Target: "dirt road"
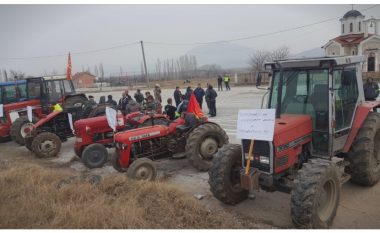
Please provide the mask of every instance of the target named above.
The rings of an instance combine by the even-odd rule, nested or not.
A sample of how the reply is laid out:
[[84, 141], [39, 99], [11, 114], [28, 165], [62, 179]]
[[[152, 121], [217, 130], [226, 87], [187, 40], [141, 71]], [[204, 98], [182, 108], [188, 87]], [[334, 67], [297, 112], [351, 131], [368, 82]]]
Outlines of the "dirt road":
[[[207, 173], [200, 173], [190, 166], [186, 160], [167, 160], [158, 162], [159, 176], [183, 190], [192, 194], [204, 196], [200, 201], [210, 209], [225, 209], [239, 216], [249, 216], [277, 227], [286, 228], [291, 228], [292, 226], [290, 215], [290, 195], [278, 192], [270, 193], [262, 191], [258, 192], [255, 200], [247, 200], [235, 206], [228, 206], [221, 203], [213, 197], [209, 190]], [[349, 182], [343, 185], [340, 203], [334, 223], [332, 228], [380, 228], [380, 183], [371, 188], [355, 186]], [[217, 105], [217, 117], [210, 120], [218, 123], [225, 129], [229, 136], [232, 143], [240, 143], [235, 137], [236, 131], [236, 121], [238, 109], [259, 108], [261, 105], [261, 97], [264, 92], [258, 90], [253, 87], [241, 87], [233, 89], [229, 92], [218, 92]], [[70, 167], [80, 171], [87, 171], [95, 174], [99, 174], [109, 176], [116, 173], [110, 164], [100, 169], [89, 170], [83, 166], [81, 162], [76, 160], [73, 150], [73, 139], [63, 144], [62, 150], [57, 158], [49, 159], [51, 162], [65, 164]], [[25, 148], [16, 146], [13, 142], [0, 144], [0, 148], [5, 148], [24, 153], [27, 157], [29, 153]], [[96, 101], [100, 95], [112, 94], [116, 101], [121, 96], [121, 92], [112, 92], [114, 93], [94, 94]], [[163, 90], [163, 101], [172, 96], [173, 90]], [[109, 150], [110, 154], [113, 155], [113, 150]], [[204, 112], [208, 112], [204, 106]], [[135, 93], [132, 90], [130, 94]]]

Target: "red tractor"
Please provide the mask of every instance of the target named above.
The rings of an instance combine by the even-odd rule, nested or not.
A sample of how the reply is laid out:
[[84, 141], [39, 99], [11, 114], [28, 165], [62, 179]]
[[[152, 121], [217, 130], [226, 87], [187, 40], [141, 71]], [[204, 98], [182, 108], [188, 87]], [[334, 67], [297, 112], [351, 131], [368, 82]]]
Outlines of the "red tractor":
[[345, 57], [331, 57], [297, 60], [284, 60], [265, 64], [272, 74], [268, 97], [267, 108], [276, 108], [276, 117], [273, 141], [254, 141], [252, 156], [249, 156], [250, 140], [243, 140], [242, 145], [226, 144], [219, 150], [209, 171], [210, 190], [216, 198], [227, 204], [236, 204], [250, 196], [254, 197], [253, 191], [260, 188], [267, 191], [283, 191], [291, 194], [291, 217], [295, 226], [306, 228], [327, 228], [332, 224], [337, 211], [342, 184], [349, 179], [354, 183], [365, 186], [374, 186], [380, 179], [380, 114], [375, 111], [380, 105], [379, 101], [365, 102], [361, 73], [361, 63], [365, 60], [363, 56], [347, 56]]
[[218, 149], [228, 142], [228, 137], [225, 131], [218, 125], [205, 119], [199, 121], [190, 113], [186, 113], [185, 118], [179, 118], [175, 120], [168, 125], [154, 125], [118, 133], [115, 136], [115, 144], [116, 150], [113, 162], [114, 168], [121, 172], [127, 171], [127, 175], [132, 178], [143, 180], [153, 180], [156, 176], [156, 169], [152, 161], [162, 158], [169, 158], [178, 153], [185, 153], [190, 163], [200, 171], [206, 171], [210, 168], [214, 154], [218, 151]]
[[[113, 133], [107, 122], [106, 115], [93, 118], [79, 120], [74, 123], [74, 127], [76, 139], [74, 148], [76, 155], [81, 158], [86, 167], [91, 168], [98, 168], [103, 166], [107, 162], [108, 156], [108, 152], [106, 148], [112, 148], [114, 145]], [[153, 114], [150, 116], [140, 112], [134, 112], [126, 116], [121, 114], [117, 115], [117, 132], [130, 130], [135, 128], [147, 126], [152, 124], [157, 125], [169, 125], [170, 121], [165, 114]]]
[[33, 122], [35, 122], [52, 112], [52, 103], [61, 103], [65, 108], [77, 105], [82, 105], [87, 99], [84, 94], [76, 94], [72, 81], [59, 77], [40, 77], [36, 78], [26, 78], [26, 92], [24, 101], [16, 102], [4, 105], [4, 116], [0, 123], [0, 137], [3, 138], [10, 136], [12, 140], [21, 145], [25, 144], [24, 138], [31, 131], [30, 123], [27, 118], [27, 106], [31, 106], [33, 113]]

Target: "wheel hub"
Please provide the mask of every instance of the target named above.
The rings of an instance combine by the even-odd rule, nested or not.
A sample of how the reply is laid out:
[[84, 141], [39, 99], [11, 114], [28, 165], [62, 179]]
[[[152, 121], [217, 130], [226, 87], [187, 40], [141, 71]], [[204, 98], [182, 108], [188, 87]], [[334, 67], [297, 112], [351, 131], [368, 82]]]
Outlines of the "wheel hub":
[[33, 124], [31, 123], [27, 123], [23, 125], [22, 126], [20, 130], [21, 135], [24, 139], [25, 137], [30, 135], [33, 129]]
[[317, 211], [318, 215], [322, 221], [327, 221], [330, 217], [332, 214], [334, 210], [334, 204], [337, 200], [337, 192], [335, 183], [333, 180], [329, 180], [327, 181], [326, 181], [322, 188], [318, 201], [317, 206]]
[[218, 149], [218, 145], [215, 139], [211, 138], [206, 138], [201, 144], [200, 149], [200, 153], [203, 157], [207, 159], [211, 159], [215, 153], [216, 153]]
[[41, 142], [39, 147], [40, 151], [44, 153], [48, 153], [54, 150], [56, 147], [53, 141], [49, 140], [48, 140]]
[[153, 174], [152, 170], [148, 167], [146, 166], [142, 166], [138, 168], [135, 173], [135, 179], [140, 180], [150, 180]]
[[102, 158], [102, 156], [101, 152], [97, 151], [93, 151], [89, 157], [90, 162], [95, 163], [99, 162]]

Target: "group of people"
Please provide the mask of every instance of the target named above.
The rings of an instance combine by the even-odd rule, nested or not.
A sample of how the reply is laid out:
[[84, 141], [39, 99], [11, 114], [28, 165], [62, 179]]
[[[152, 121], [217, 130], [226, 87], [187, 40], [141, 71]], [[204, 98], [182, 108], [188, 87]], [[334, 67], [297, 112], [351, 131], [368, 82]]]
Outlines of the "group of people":
[[216, 100], [217, 94], [212, 85], [211, 84], [207, 84], [206, 90], [203, 89], [200, 83], [198, 83], [197, 87], [193, 90], [190, 85], [186, 89], [185, 94], [182, 94], [179, 87], [177, 86], [173, 94], [174, 98], [177, 108], [177, 113], [180, 114], [185, 111], [186, 111], [190, 98], [193, 93], [201, 109], [203, 105], [203, 99], [205, 99], [209, 112], [210, 117], [215, 117], [216, 115]]
[[223, 91], [223, 85], [222, 85], [224, 81], [226, 91], [227, 91], [231, 90], [230, 86], [229, 82], [230, 84], [230, 77], [226, 72], [223, 76], [223, 77], [220, 75], [219, 74], [217, 79], [218, 87], [218, 91]]

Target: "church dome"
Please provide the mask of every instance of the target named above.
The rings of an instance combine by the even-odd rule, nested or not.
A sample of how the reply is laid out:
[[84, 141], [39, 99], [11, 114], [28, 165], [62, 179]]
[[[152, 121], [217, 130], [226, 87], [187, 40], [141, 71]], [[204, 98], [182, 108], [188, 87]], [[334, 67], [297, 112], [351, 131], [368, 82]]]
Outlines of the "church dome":
[[363, 16], [359, 11], [355, 10], [352, 10], [348, 11], [348, 12], [344, 14], [343, 19], [349, 18], [350, 17], [354, 17]]

